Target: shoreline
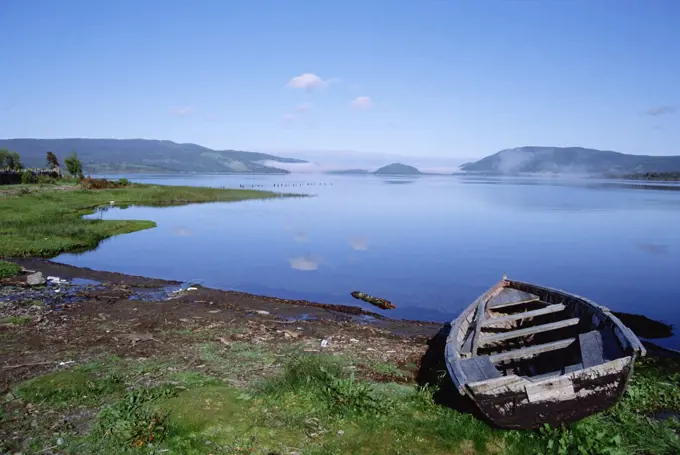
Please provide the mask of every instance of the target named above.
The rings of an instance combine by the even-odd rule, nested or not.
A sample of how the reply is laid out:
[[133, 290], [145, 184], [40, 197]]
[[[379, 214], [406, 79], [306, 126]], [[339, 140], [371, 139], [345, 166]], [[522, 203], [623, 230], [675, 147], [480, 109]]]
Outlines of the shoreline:
[[[244, 310], [265, 311], [286, 318], [293, 318], [305, 315], [321, 321], [327, 319], [336, 320], [341, 319], [359, 324], [366, 324], [381, 328], [397, 330], [407, 336], [433, 336], [447, 323], [432, 321], [424, 321], [412, 319], [398, 319], [364, 309], [358, 306], [337, 304], [330, 304], [305, 300], [287, 299], [232, 290], [206, 287], [199, 285], [194, 286], [198, 289], [178, 299], [185, 304], [209, 299], [226, 302]], [[29, 258], [7, 258], [26, 269], [42, 272], [44, 276], [55, 276], [66, 280], [79, 279], [92, 280], [101, 283], [105, 286], [129, 286], [133, 288], [158, 289], [180, 286], [183, 282], [100, 270], [58, 263], [50, 259], [31, 257]]]

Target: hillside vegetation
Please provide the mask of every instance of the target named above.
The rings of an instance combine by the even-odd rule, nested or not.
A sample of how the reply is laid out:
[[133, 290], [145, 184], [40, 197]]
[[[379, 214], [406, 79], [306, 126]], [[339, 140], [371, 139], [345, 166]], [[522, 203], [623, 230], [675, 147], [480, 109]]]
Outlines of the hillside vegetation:
[[462, 171], [506, 174], [525, 173], [589, 174], [594, 175], [617, 174], [629, 174], [649, 172], [659, 172], [680, 171], [680, 156], [664, 156], [632, 155], [609, 151], [576, 147], [521, 147], [512, 149], [505, 149], [475, 162], [467, 163], [461, 166]]
[[20, 154], [24, 167], [44, 167], [46, 152], [50, 151], [60, 157], [66, 156], [73, 151], [77, 152], [82, 162], [85, 173], [146, 172], [211, 172], [234, 173], [271, 173], [286, 174], [290, 171], [260, 164], [264, 161], [286, 163], [302, 163], [306, 161], [258, 153], [230, 150], [216, 150], [190, 143], [181, 144], [170, 141], [138, 139], [13, 139], [0, 140], [0, 149], [6, 149]]

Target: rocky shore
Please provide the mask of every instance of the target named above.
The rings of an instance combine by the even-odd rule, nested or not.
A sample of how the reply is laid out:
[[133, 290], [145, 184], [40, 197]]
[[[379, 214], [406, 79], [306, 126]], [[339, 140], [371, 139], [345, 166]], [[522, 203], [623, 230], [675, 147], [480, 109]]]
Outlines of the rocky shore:
[[427, 342], [437, 334], [443, 325], [435, 323], [391, 319], [353, 306], [342, 306], [254, 295], [238, 292], [212, 289], [175, 282], [94, 270], [61, 264], [41, 259], [22, 259], [15, 261], [28, 270], [41, 273], [46, 283], [41, 286], [31, 286], [21, 280], [5, 280], [0, 289], [0, 326], [3, 333], [3, 360], [0, 366], [0, 392], [7, 392], [13, 383], [52, 369], [61, 362], [83, 362], [99, 353], [106, 352], [118, 355], [154, 356], [168, 350], [182, 349], [177, 344], [183, 338], [173, 336], [173, 331], [195, 332], [212, 331], [219, 337], [219, 330], [245, 329], [239, 339], [272, 343], [306, 342], [311, 350], [355, 351], [375, 360], [417, 365], [427, 349]]

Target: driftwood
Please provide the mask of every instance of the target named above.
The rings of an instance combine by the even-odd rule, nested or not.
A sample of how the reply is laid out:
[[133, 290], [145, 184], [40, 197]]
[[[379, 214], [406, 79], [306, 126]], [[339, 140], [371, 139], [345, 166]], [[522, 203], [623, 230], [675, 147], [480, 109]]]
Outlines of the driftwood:
[[357, 291], [353, 291], [351, 294], [354, 298], [365, 301], [385, 310], [388, 309], [392, 309], [397, 308], [390, 301], [380, 298], [376, 297]]

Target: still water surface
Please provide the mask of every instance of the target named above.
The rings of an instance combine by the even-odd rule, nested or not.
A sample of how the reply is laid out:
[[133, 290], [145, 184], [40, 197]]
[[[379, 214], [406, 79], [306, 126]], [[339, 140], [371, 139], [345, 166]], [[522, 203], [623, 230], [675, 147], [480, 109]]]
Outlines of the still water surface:
[[[94, 216], [110, 219], [150, 219], [157, 222], [158, 228], [108, 239], [94, 252], [60, 255], [56, 261], [90, 268], [184, 281], [194, 280], [208, 286], [290, 298], [373, 307], [351, 298], [350, 291], [358, 290], [391, 300], [398, 308], [385, 313], [393, 317], [443, 321], [450, 319], [506, 273], [511, 278], [556, 287], [588, 297], [616, 311], [638, 313], [669, 323], [680, 324], [680, 191], [636, 188], [628, 184], [580, 180], [452, 177], [391, 178], [372, 176], [297, 175], [279, 176], [127, 176], [130, 180], [149, 183], [232, 187], [261, 185], [260, 189], [310, 193], [317, 197], [230, 203], [201, 204], [178, 207], [113, 209]], [[658, 341], [664, 346], [680, 348], [680, 336]]]

